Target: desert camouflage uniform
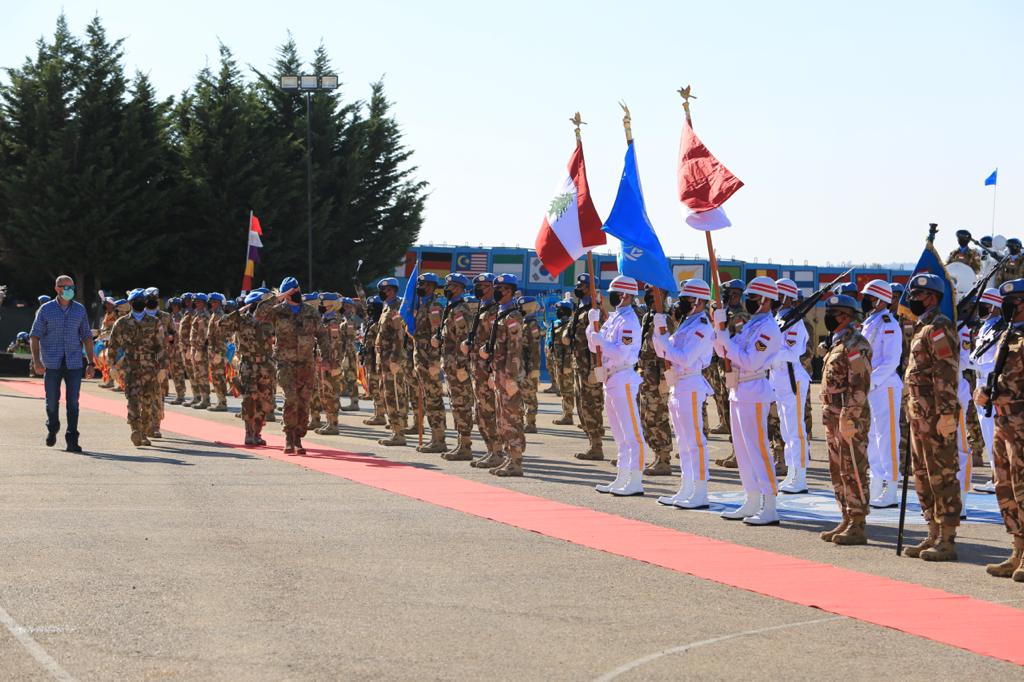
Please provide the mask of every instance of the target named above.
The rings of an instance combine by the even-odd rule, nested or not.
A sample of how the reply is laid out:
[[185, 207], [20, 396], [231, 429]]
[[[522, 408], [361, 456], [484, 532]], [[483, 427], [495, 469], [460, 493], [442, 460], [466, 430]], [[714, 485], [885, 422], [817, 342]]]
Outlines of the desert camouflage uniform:
[[523, 335], [523, 368], [521, 389], [524, 409], [525, 432], [536, 433], [536, 418], [539, 410], [538, 397], [540, 370], [540, 351], [544, 335], [534, 313], [523, 317], [524, 330]]
[[[167, 382], [168, 370], [172, 358], [175, 354], [175, 347], [173, 343], [173, 335], [174, 331], [172, 318], [170, 313], [158, 310], [154, 316], [158, 323], [158, 336], [164, 348], [163, 353], [163, 362], [158, 368], [157, 384], [159, 389], [155, 398], [153, 431], [147, 435], [161, 437], [160, 430], [160, 425], [165, 415], [165, 403], [164, 399], [168, 392]], [[168, 337], [172, 337], [172, 341], [168, 341]]]
[[[829, 458], [829, 469], [836, 499], [843, 516], [843, 523], [833, 532], [836, 542], [843, 543], [837, 537], [863, 537], [865, 518], [869, 512], [867, 444], [870, 425], [870, 407], [867, 399], [871, 376], [871, 347], [869, 342], [850, 325], [836, 334], [824, 359], [821, 394]], [[848, 440], [840, 432], [842, 422], [852, 422], [857, 432]]]
[[562, 322], [554, 331], [553, 348], [553, 355], [555, 359], [553, 374], [557, 374], [562, 410], [562, 414], [557, 423], [572, 424], [575, 399], [575, 393], [572, 350], [569, 332], [571, 327], [570, 322], [567, 320]]
[[475, 321], [475, 335], [468, 350], [472, 365], [477, 426], [485, 445], [486, 453], [482, 459], [472, 462], [495, 466], [501, 463], [502, 448], [498, 438], [498, 430], [496, 418], [496, 398], [494, 389], [489, 385], [490, 373], [489, 362], [479, 357], [479, 351], [484, 348], [490, 338], [491, 328], [497, 313], [497, 304], [492, 300], [485, 303], [481, 302]]
[[404, 432], [408, 411], [408, 396], [406, 385], [408, 375], [407, 362], [406, 327], [399, 311], [400, 303], [396, 298], [384, 303], [384, 308], [377, 326], [377, 333], [374, 344], [377, 361], [381, 376], [381, 385], [387, 414], [388, 426], [394, 434], [396, 442], [404, 442]]
[[979, 252], [969, 246], [956, 249], [949, 254], [946, 264], [957, 262], [961, 262], [969, 266], [975, 273], [979, 273], [981, 268], [981, 257]]
[[603, 384], [597, 377], [596, 370], [597, 365], [596, 356], [589, 348], [586, 332], [588, 322], [588, 312], [591, 308], [589, 295], [583, 299], [576, 308], [569, 324], [568, 337], [571, 345], [575, 386], [576, 410], [583, 428], [589, 439], [589, 450], [583, 453], [577, 453], [577, 458], [603, 460], [603, 447], [602, 443], [604, 399]]
[[441, 326], [443, 309], [436, 296], [420, 297], [415, 312], [415, 330], [413, 336], [414, 349], [413, 353], [418, 389], [417, 402], [422, 394], [424, 416], [430, 427], [431, 437], [429, 444], [423, 446], [420, 451], [442, 453], [447, 450], [445, 439], [446, 416], [443, 400], [443, 389], [441, 377], [441, 360], [440, 343], [435, 336]]
[[137, 445], [150, 443], [146, 437], [151, 433], [155, 419], [154, 409], [156, 397], [159, 393], [157, 379], [158, 372], [164, 361], [164, 341], [159, 335], [159, 324], [156, 317], [144, 315], [141, 321], [137, 321], [129, 314], [118, 319], [112, 328], [109, 347], [116, 358], [117, 351], [124, 351], [125, 392], [128, 403], [128, 420], [132, 433], [132, 442]]
[[171, 328], [173, 332], [174, 341], [170, 349], [170, 376], [175, 388], [176, 398], [175, 402], [179, 404], [185, 400], [187, 375], [185, 369], [185, 365], [181, 350], [182, 343], [181, 332], [181, 324], [184, 317], [183, 313], [180, 311], [171, 315]]
[[318, 345], [318, 368], [320, 396], [320, 402], [327, 421], [326, 426], [317, 429], [317, 433], [325, 435], [337, 435], [338, 417], [342, 387], [341, 379], [342, 371], [340, 365], [344, 356], [343, 351], [343, 333], [341, 328], [344, 323], [336, 314], [329, 317], [325, 315], [321, 318], [318, 338], [323, 339], [323, 343]]
[[1009, 255], [994, 277], [997, 287], [1003, 283], [1015, 279], [1024, 278], [1024, 254]]
[[357, 339], [357, 331], [362, 323], [360, 319], [354, 315], [344, 315], [340, 321], [339, 359], [341, 371], [340, 379], [341, 395], [350, 399], [350, 406], [341, 406], [341, 411], [357, 411], [359, 398], [358, 375], [358, 363], [356, 347]]
[[179, 326], [179, 334], [177, 340], [177, 350], [182, 359], [182, 364], [191, 389], [192, 397], [184, 402], [184, 406], [190, 406], [201, 401], [201, 395], [198, 382], [195, 378], [195, 370], [192, 358], [191, 338], [193, 325], [196, 318], [194, 310], [190, 309], [183, 313]]
[[269, 323], [257, 321], [251, 312], [237, 310], [224, 316], [219, 322], [221, 333], [235, 335], [240, 364], [237, 379], [242, 400], [242, 417], [249, 435], [259, 438], [267, 416], [273, 409], [274, 364], [272, 359], [273, 349], [273, 326]]
[[523, 346], [526, 340], [523, 317], [514, 303], [510, 302], [499, 307], [494, 323], [492, 354], [488, 361], [493, 369], [493, 389], [496, 401], [496, 422], [499, 446], [506, 456], [502, 464], [490, 471], [496, 475], [509, 476], [522, 475], [522, 461], [525, 444], [523, 425], [523, 397], [521, 386], [523, 371]]
[[473, 423], [474, 390], [471, 373], [473, 368], [469, 355], [462, 352], [460, 346], [463, 341], [467, 339], [471, 324], [470, 307], [461, 296], [458, 300], [450, 301], [446, 307], [443, 315], [441, 333], [441, 348], [444, 372], [447, 384], [453, 417], [454, 427], [458, 434], [458, 444], [442, 457], [452, 461], [472, 459], [471, 448], [471, 438]]
[[190, 338], [190, 346], [194, 378], [194, 386], [198, 383], [198, 391], [202, 401], [198, 404], [194, 403], [192, 407], [209, 407], [210, 383], [209, 377], [210, 371], [209, 358], [207, 348], [207, 332], [210, 315], [208, 308], [200, 312], [194, 312]]
[[[638, 369], [642, 379], [638, 391], [638, 397], [641, 425], [644, 440], [655, 454], [655, 458], [643, 472], [647, 475], [671, 475], [672, 434], [668, 408], [668, 385], [665, 361], [657, 356], [653, 344], [654, 320], [655, 313], [653, 308], [646, 311], [641, 320], [641, 345], [638, 363]], [[676, 326], [675, 319], [670, 315], [666, 315], [667, 334], [673, 334]]]
[[545, 392], [560, 395], [559, 375], [557, 371], [554, 350], [558, 332], [561, 326], [561, 321], [556, 318], [551, 321], [551, 325], [548, 329], [545, 335], [544, 348], [545, 361], [550, 379], [550, 387]]
[[[959, 345], [953, 324], [937, 307], [922, 314], [915, 325], [905, 380], [909, 394], [908, 414], [911, 433], [911, 450], [916, 489], [924, 518], [929, 522], [931, 545], [936, 543], [940, 527], [944, 534], [954, 535], [959, 524], [962, 505], [958, 481], [959, 457], [955, 441], [956, 417], [959, 407], [957, 392], [959, 380]], [[941, 420], [949, 432], [945, 434], [938, 433]]]
[[222, 405], [226, 407], [227, 387], [226, 379], [227, 353], [227, 344], [226, 335], [220, 331], [218, 324], [224, 315], [223, 309], [219, 307], [216, 311], [212, 311], [207, 322], [206, 338], [207, 342], [207, 355], [212, 382], [213, 390], [217, 398], [218, 406]]
[[382, 386], [382, 374], [374, 345], [380, 320], [368, 320], [364, 330], [362, 354], [362, 364], [366, 378], [368, 394], [373, 403], [374, 413], [372, 417], [364, 420], [365, 424], [376, 425], [385, 424], [386, 408]]
[[[803, 323], [806, 329], [808, 337], [808, 342], [804, 353], [800, 358], [801, 364], [809, 376], [813, 378], [814, 373], [813, 368], [814, 348], [816, 344], [814, 342], [814, 331], [813, 326], [805, 316]], [[804, 412], [805, 422], [805, 427], [808, 440], [812, 439], [812, 426], [813, 422], [811, 404], [810, 399], [811, 391], [808, 389], [805, 404]]]
[[900, 442], [900, 460], [901, 472], [905, 469], [906, 459], [910, 457], [910, 431], [908, 411], [908, 406], [910, 393], [905, 377], [910, 360], [910, 353], [911, 341], [915, 332], [915, 325], [898, 317], [902, 329], [903, 347], [900, 366], [900, 374], [904, 381], [901, 401], [900, 418], [901, 437]]
[[277, 364], [277, 383], [283, 388], [285, 400], [283, 417], [285, 434], [291, 442], [306, 435], [309, 416], [310, 402], [315, 384], [315, 351], [318, 344], [327, 344], [319, 324], [319, 315], [312, 305], [303, 302], [298, 313], [293, 313], [289, 302], [282, 302], [272, 298], [258, 303], [255, 312], [255, 320], [271, 324], [275, 336], [274, 359]]

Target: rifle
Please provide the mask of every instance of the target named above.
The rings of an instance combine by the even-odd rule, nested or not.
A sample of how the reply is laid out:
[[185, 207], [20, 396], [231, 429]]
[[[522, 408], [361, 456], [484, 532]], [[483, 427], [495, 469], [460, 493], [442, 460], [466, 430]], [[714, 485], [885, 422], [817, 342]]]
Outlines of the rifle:
[[956, 307], [957, 321], [958, 319], [957, 328], [958, 333], [974, 316], [980, 305], [980, 295], [984, 290], [991, 279], [1001, 268], [1004, 262], [1009, 258], [1009, 254], [999, 260], [994, 268], [991, 269], [987, 275], [979, 279], [972, 288], [958, 303]]
[[1012, 328], [1008, 326], [1003, 332], [1000, 338], [994, 366], [992, 371], [988, 377], [986, 386], [983, 390], [989, 399], [985, 407], [985, 416], [991, 418], [995, 399], [998, 397], [997, 383], [1005, 365], [1008, 353], [1009, 344]]
[[850, 268], [816, 291], [792, 308], [789, 309], [783, 318], [783, 323], [780, 328], [781, 333], [786, 331], [804, 318], [817, 304], [823, 296], [830, 291], [837, 281], [840, 281], [852, 272], [854, 268]]
[[991, 328], [994, 333], [991, 339], [971, 353], [972, 360], [980, 359], [990, 348], [1001, 340], [1001, 336], [1000, 332], [1004, 329], [1006, 324], [1004, 320], [1001, 319]]

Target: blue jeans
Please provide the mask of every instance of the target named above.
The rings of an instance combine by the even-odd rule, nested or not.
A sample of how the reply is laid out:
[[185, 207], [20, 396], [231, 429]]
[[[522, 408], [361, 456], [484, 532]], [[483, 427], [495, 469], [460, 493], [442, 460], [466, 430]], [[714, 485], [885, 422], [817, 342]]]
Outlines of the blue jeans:
[[80, 389], [83, 376], [83, 369], [69, 369], [63, 365], [58, 369], [46, 369], [44, 375], [45, 396], [47, 419], [46, 425], [49, 433], [56, 433], [60, 431], [59, 406], [61, 383], [65, 384], [65, 397], [67, 422], [66, 439], [78, 439], [79, 399]]

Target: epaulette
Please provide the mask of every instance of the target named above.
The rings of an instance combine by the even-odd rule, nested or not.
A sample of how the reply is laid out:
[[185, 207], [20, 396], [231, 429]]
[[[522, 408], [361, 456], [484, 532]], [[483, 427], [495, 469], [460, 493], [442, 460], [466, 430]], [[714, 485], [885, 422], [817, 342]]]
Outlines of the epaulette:
[[883, 321], [887, 324], [892, 323], [892, 319], [889, 313], [883, 313]]

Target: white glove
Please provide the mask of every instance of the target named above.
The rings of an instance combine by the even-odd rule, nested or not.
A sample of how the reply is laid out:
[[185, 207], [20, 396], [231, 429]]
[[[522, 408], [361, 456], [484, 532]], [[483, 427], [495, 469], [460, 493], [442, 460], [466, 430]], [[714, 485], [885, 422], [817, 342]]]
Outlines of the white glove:
[[723, 324], [727, 323], [727, 312], [724, 308], [720, 308], [715, 310], [713, 316], [713, 320], [716, 325]]
[[592, 323], [600, 321], [600, 317], [601, 311], [595, 308], [591, 308], [588, 312], [588, 321]]
[[655, 328], [667, 328], [667, 316], [663, 313], [655, 313], [653, 320]]

